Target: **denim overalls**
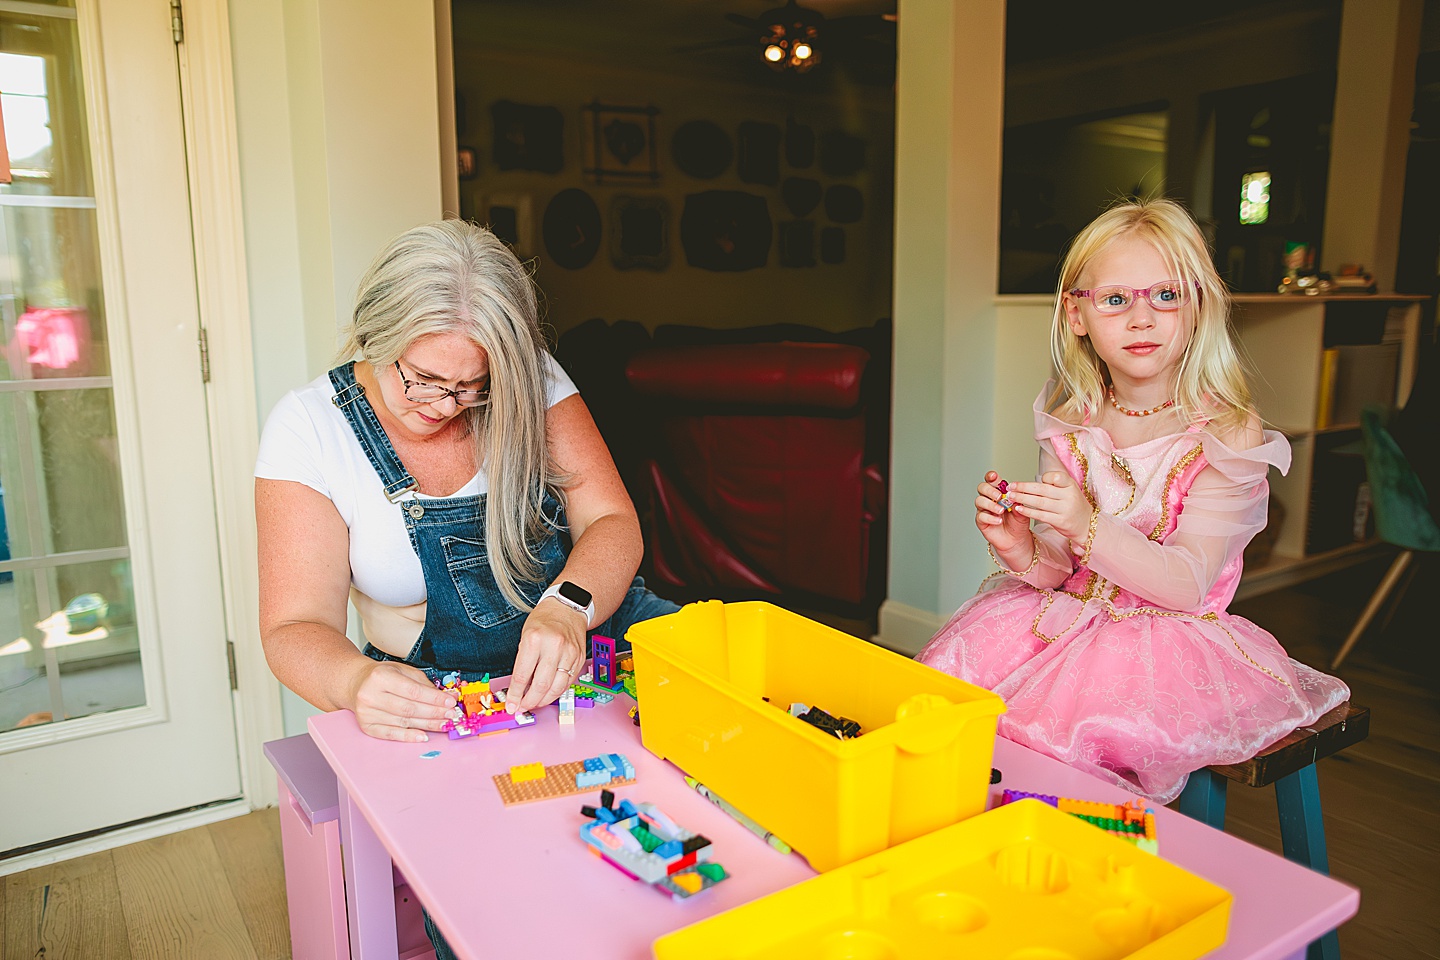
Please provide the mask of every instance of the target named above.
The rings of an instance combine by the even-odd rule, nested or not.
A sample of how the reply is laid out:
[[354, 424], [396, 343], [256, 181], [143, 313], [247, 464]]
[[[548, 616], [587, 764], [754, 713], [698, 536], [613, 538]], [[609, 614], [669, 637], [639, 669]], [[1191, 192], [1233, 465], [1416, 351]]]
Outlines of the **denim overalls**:
[[[336, 392], [332, 402], [342, 411], [383, 484], [386, 496], [401, 510], [410, 541], [419, 558], [426, 586], [426, 618], [419, 638], [403, 661], [434, 676], [454, 670], [470, 681], [484, 674], [503, 675], [511, 673], [527, 612], [510, 604], [500, 591], [487, 560], [484, 524], [484, 495], [430, 499], [414, 498], [417, 483], [403, 466], [354, 375], [352, 362], [328, 371]], [[535, 551], [543, 567], [541, 582], [520, 584], [520, 592], [532, 606], [564, 567], [571, 545], [562, 506], [547, 492], [541, 508], [551, 529]], [[678, 606], [651, 593], [637, 576], [617, 611], [590, 632], [620, 640], [633, 623], [677, 611]], [[367, 643], [364, 653], [375, 660], [398, 660]]]

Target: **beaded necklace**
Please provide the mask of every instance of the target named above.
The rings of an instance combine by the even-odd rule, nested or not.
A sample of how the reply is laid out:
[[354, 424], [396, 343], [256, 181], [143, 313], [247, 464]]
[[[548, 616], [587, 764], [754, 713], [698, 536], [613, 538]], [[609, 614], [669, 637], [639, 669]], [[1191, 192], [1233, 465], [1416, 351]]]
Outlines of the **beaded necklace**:
[[1121, 405], [1117, 400], [1112, 387], [1107, 389], [1107, 396], [1112, 406], [1120, 412], [1128, 416], [1137, 417], [1143, 417], [1152, 415], [1175, 405], [1175, 399], [1170, 399], [1161, 404], [1147, 410], [1134, 410]]

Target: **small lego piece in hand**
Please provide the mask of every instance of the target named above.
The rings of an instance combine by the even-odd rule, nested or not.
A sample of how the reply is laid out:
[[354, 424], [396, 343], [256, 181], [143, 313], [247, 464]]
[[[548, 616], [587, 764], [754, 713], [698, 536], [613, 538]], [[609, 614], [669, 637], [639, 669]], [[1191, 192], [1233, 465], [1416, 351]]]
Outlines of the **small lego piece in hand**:
[[1008, 512], [1013, 511], [1016, 505], [1014, 501], [1009, 496], [1007, 491], [1009, 486], [1006, 480], [1000, 479], [996, 485], [1002, 496], [996, 501], [998, 505]]

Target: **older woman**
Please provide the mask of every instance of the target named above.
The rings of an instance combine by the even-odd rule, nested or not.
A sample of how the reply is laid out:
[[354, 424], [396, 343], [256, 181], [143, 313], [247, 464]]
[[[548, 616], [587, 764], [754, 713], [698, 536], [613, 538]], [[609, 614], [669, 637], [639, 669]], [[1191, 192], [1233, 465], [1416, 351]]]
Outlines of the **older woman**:
[[[487, 230], [466, 222], [450, 220], [414, 228], [390, 242], [364, 276], [341, 355], [351, 359], [280, 400], [266, 423], [256, 470], [261, 632], [270, 667], [285, 685], [321, 709], [352, 708], [363, 731], [379, 738], [419, 741], [441, 728], [454, 699], [431, 682], [440, 672], [459, 671], [465, 679], [512, 672], [509, 708], [526, 711], [555, 700], [583, 667], [588, 631], [621, 638], [630, 624], [677, 609], [648, 591], [635, 575], [642, 551], [637, 518], [607, 450], [576, 389], [544, 347], [531, 278], [513, 254]], [[361, 615], [367, 642], [363, 654], [345, 637], [348, 598]]]

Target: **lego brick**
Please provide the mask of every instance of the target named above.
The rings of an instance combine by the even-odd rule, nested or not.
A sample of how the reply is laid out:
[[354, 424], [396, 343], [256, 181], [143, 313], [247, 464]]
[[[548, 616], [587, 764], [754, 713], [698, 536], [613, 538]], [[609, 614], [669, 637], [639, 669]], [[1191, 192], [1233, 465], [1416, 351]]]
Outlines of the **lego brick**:
[[511, 766], [509, 773], [512, 784], [544, 779], [547, 775], [543, 764], [536, 762], [526, 764]]

